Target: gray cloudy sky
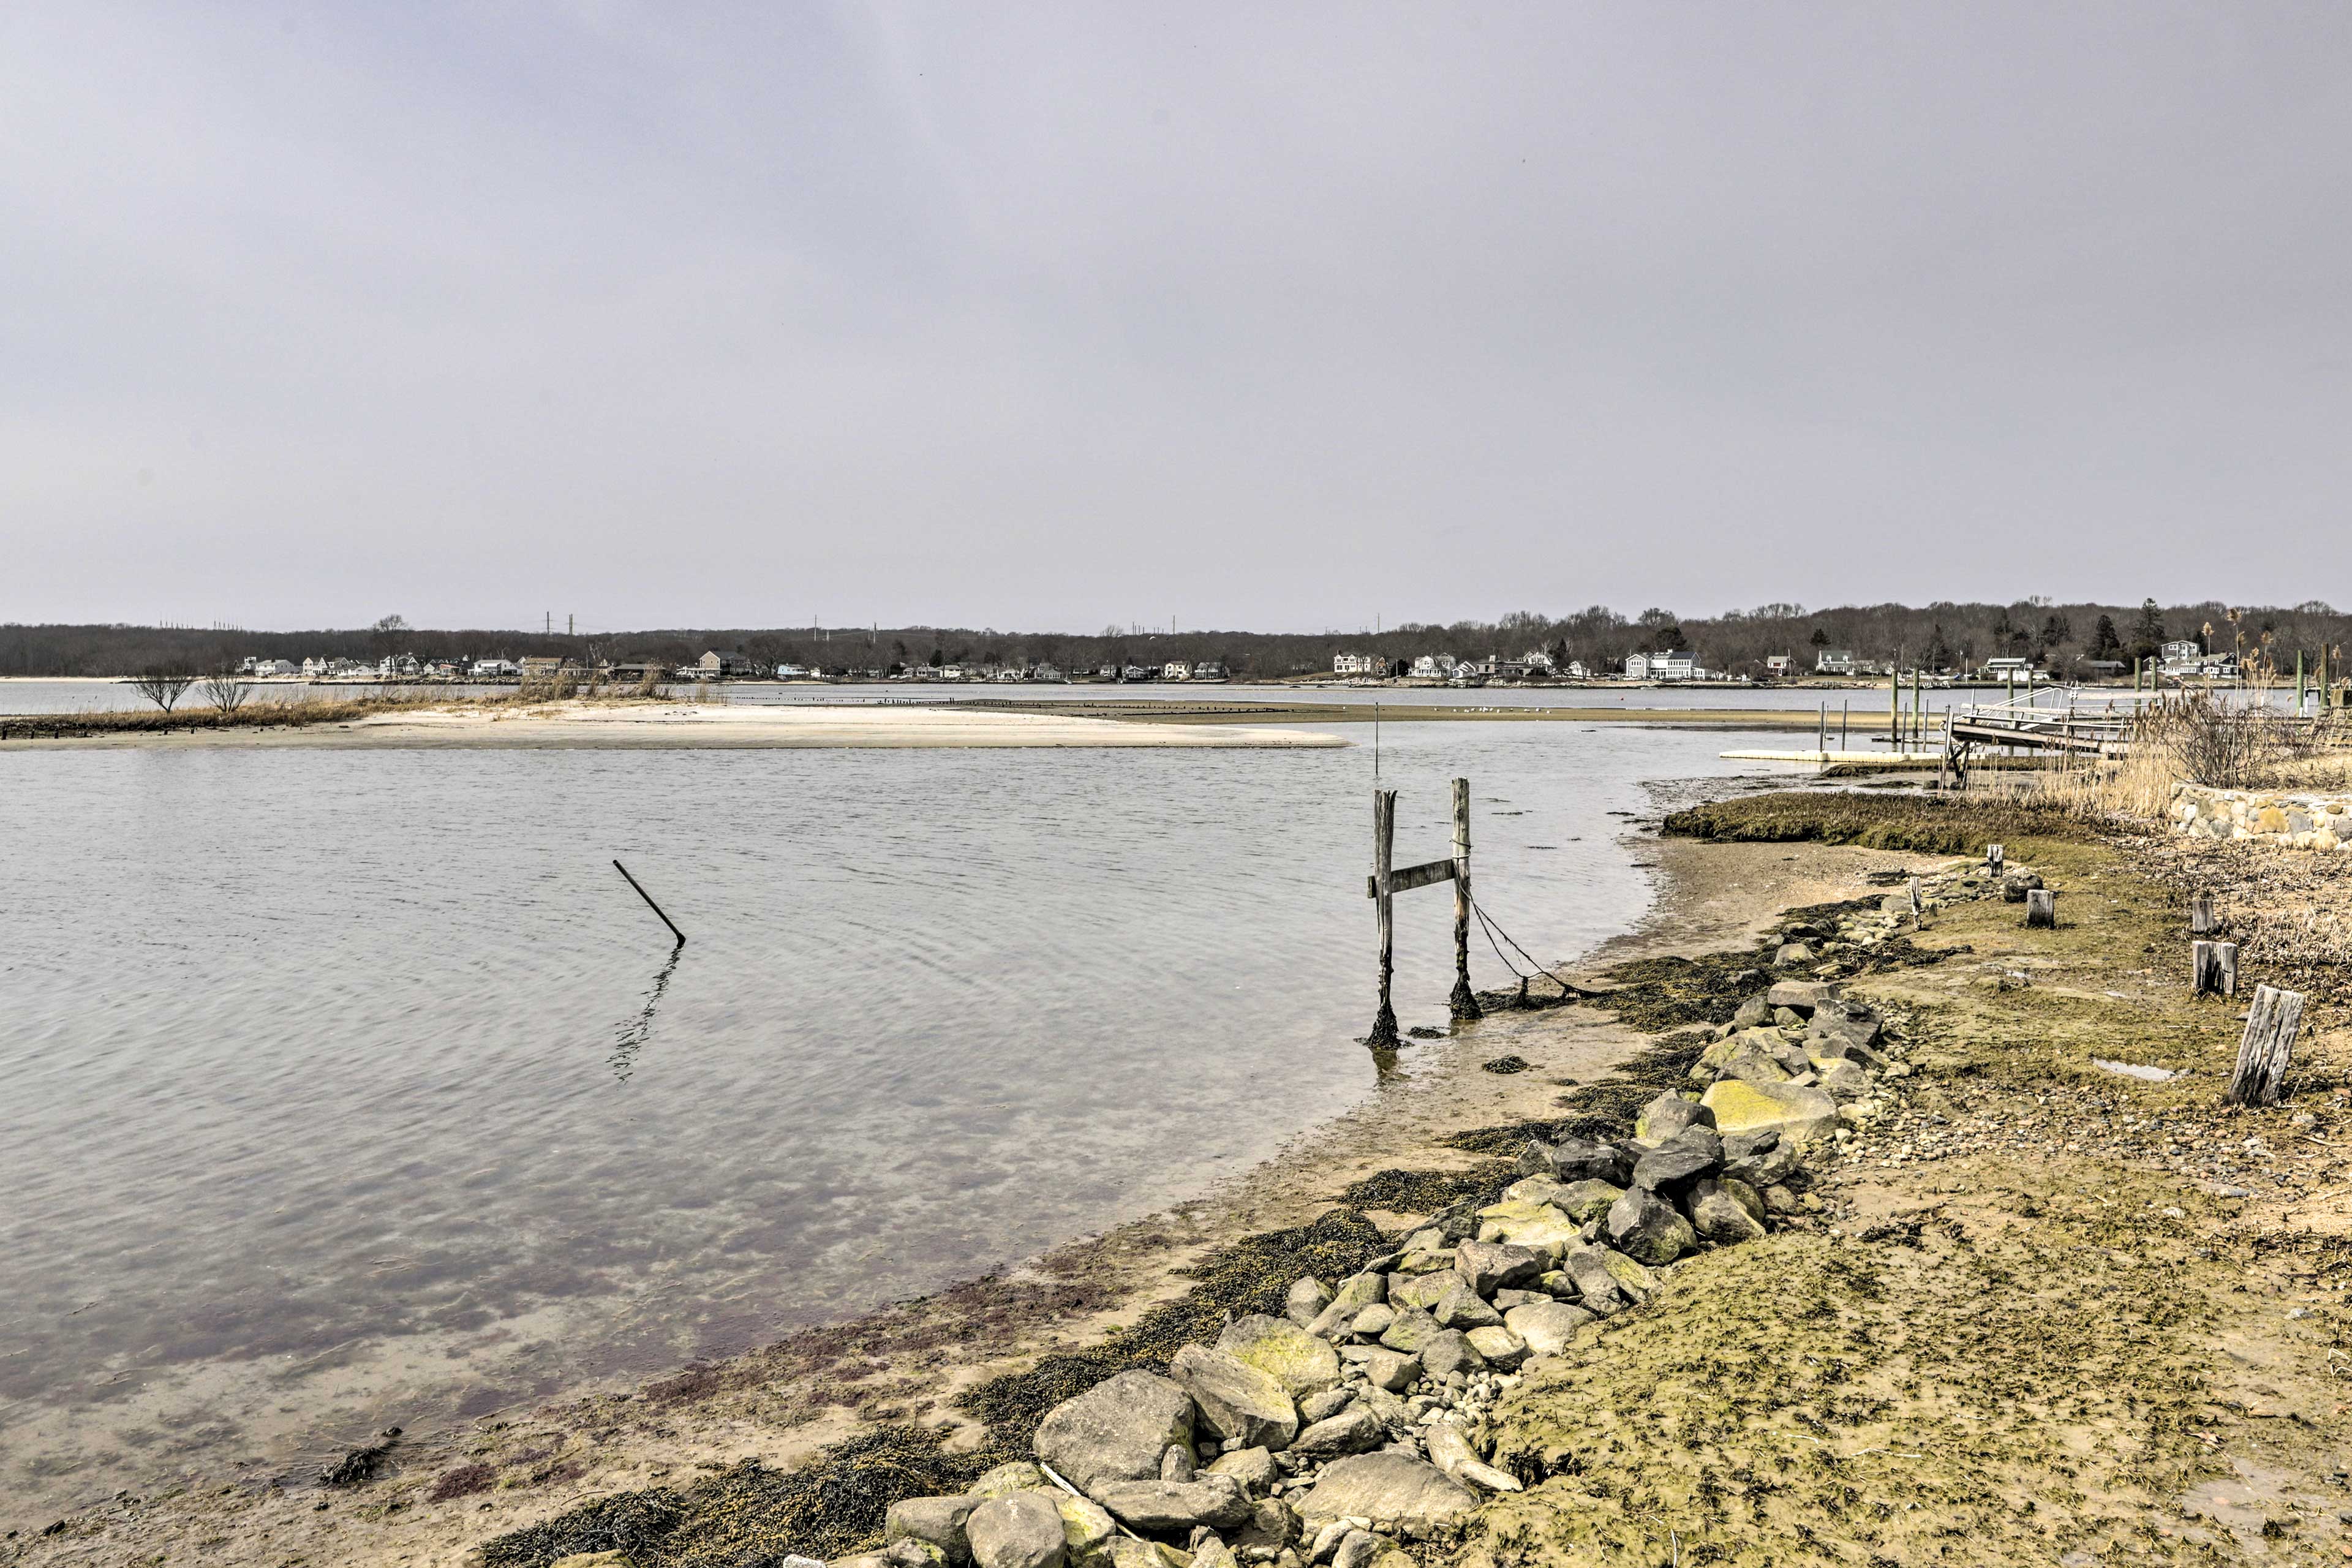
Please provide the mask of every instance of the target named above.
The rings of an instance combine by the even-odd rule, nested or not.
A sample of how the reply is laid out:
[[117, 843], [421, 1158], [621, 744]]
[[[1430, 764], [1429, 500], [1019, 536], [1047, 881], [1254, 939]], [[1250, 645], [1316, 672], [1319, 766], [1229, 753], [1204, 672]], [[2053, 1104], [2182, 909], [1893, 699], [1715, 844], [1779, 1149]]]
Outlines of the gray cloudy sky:
[[1274, 629], [1655, 602], [1692, 614], [1762, 602], [2026, 595], [2352, 601], [2345, 517], [2352, 450], [2352, 8], [2338, 5], [658, 5], [621, 1], [203, 5], [21, 0], [0, 9], [0, 618], [352, 625], [395, 609], [419, 624], [518, 626], [572, 611], [585, 626], [906, 621], [1087, 629], [1130, 619]]

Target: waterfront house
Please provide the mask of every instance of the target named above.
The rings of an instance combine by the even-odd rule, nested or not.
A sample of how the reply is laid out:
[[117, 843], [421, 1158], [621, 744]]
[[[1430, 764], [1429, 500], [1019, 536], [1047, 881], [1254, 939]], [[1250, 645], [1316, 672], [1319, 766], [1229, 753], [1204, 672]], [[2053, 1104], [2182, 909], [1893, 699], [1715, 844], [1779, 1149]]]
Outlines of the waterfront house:
[[696, 667], [698, 674], [707, 679], [754, 678], [761, 673], [760, 667], [746, 656], [740, 654], [707, 651]]
[[2158, 655], [2162, 674], [2174, 676], [2199, 674], [2205, 658], [2204, 650], [2195, 639], [2179, 639], [2162, 643]]
[[2022, 679], [2032, 680], [2034, 671], [2034, 660], [2026, 657], [2002, 656], [1987, 659], [1981, 668], [1981, 676], [1988, 680]]
[[1372, 656], [1351, 653], [1339, 653], [1333, 658], [1333, 674], [1343, 676], [1373, 676], [1385, 673], [1383, 661]]
[[1192, 677], [1192, 667], [1187, 661], [1172, 660], [1164, 664], [1160, 676], [1163, 680], [1189, 680]]
[[1792, 672], [1793, 660], [1790, 655], [1782, 654], [1766, 657], [1765, 665], [1768, 677], [1776, 679], [1788, 678]]
[[1555, 668], [1553, 657], [1548, 652], [1539, 648], [1527, 652], [1518, 661], [1528, 673], [1541, 672], [1551, 673]]
[[1654, 653], [1638, 653], [1629, 656], [1625, 664], [1625, 674], [1628, 679], [1663, 681], [1685, 681], [1700, 679], [1695, 654], [1688, 650], [1666, 650]]
[[512, 661], [495, 658], [474, 660], [469, 669], [470, 676], [479, 679], [511, 679], [520, 674], [520, 667]]
[[1850, 676], [1857, 673], [1856, 661], [1851, 649], [1825, 648], [1818, 651], [1816, 658], [1816, 673]]
[[1152, 672], [1150, 668], [1129, 662], [1122, 667], [1120, 678], [1122, 681], [1129, 683], [1148, 681], [1152, 679]]
[[1438, 656], [1423, 655], [1414, 660], [1410, 670], [1412, 677], [1418, 679], [1441, 679], [1450, 673], [1453, 662], [1449, 658], [1442, 667]]
[[1225, 681], [1228, 678], [1226, 668], [1221, 661], [1206, 660], [1192, 664], [1190, 679], [1198, 681]]

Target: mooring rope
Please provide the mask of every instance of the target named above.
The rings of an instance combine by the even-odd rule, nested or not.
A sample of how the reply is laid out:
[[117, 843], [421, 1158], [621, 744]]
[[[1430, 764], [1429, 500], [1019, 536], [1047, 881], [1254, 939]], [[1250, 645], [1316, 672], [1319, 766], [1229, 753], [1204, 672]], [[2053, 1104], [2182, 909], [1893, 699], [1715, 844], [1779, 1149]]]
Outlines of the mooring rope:
[[1563, 996], [1591, 997], [1599, 994], [1576, 986], [1537, 961], [1490, 916], [1474, 897], [1471, 905], [1498, 957], [1520, 982], [1522, 995], [1532, 974], [1522, 974], [1496, 943], [1497, 935], [1531, 965], [1535, 973], [1540, 973], [1560, 986]]

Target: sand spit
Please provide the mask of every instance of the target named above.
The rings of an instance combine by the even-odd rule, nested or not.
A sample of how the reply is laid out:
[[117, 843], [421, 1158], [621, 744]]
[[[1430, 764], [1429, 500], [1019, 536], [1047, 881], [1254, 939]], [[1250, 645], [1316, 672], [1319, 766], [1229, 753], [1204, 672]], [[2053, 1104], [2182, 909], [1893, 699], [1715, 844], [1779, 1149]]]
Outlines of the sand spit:
[[471, 706], [404, 710], [333, 724], [249, 727], [7, 741], [5, 747], [138, 747], [436, 749], [1108, 748], [1111, 747], [1309, 748], [1347, 746], [1343, 737], [1266, 726], [1169, 726], [1061, 712], [1007, 712], [959, 707], [839, 706], [552, 702], [530, 706]]

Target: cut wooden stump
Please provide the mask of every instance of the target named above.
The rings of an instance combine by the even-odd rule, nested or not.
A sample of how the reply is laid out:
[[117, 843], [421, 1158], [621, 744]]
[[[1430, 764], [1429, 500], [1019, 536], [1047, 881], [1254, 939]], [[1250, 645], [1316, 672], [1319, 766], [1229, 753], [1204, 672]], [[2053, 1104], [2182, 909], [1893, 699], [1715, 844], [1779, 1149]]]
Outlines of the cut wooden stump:
[[2243, 1106], [2275, 1105], [2286, 1073], [2305, 999], [2304, 994], [2260, 984], [2255, 991], [2232, 1078], [2224, 1097], [2226, 1103]]
[[2236, 989], [2238, 943], [2200, 939], [2192, 943], [2192, 995], [2233, 996]]
[[2197, 936], [2208, 936], [2218, 929], [2214, 915], [2210, 895], [2201, 894], [2192, 898], [2189, 908], [2189, 927], [2191, 934]]
[[1989, 875], [1999, 876], [2002, 872], [2005, 855], [2004, 846], [2000, 844], [1989, 844], [1987, 848], [1986, 866]]
[[2055, 891], [2045, 888], [2027, 890], [2025, 925], [2029, 928], [2055, 928]]

